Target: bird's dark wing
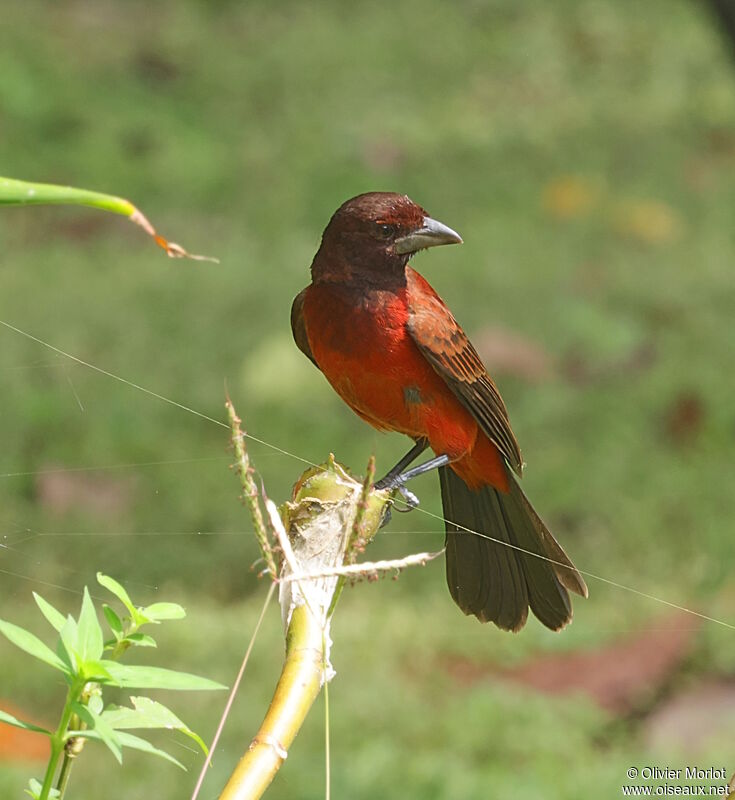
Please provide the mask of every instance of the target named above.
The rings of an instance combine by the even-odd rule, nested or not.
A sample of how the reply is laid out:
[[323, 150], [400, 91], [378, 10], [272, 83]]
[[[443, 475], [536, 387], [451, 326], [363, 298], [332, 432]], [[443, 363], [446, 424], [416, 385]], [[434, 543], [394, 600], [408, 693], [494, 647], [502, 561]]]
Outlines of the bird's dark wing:
[[522, 457], [502, 399], [475, 349], [447, 307], [421, 275], [407, 268], [409, 314], [407, 328], [416, 345], [438, 374], [442, 377], [458, 399], [477, 421], [483, 431], [497, 447], [511, 468], [520, 476], [522, 472]]
[[303, 313], [303, 305], [308, 286], [296, 296], [293, 302], [291, 310], [291, 327], [294, 340], [300, 350], [318, 367], [318, 365], [313, 356], [309, 343], [307, 335]]

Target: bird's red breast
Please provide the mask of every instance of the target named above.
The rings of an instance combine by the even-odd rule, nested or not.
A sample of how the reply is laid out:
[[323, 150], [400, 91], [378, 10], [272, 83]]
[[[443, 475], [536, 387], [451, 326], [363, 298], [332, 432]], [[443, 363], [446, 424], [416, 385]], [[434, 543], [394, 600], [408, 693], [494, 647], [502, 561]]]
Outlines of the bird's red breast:
[[313, 283], [306, 291], [303, 304], [303, 317], [311, 351], [317, 364], [335, 390], [356, 413], [379, 430], [394, 430], [415, 438], [427, 438], [433, 450], [454, 459], [452, 466], [470, 487], [491, 483], [502, 490], [507, 490], [507, 478], [502, 459], [496, 447], [480, 429], [477, 422], [425, 356], [410, 333], [410, 325], [418, 311], [431, 317], [423, 322], [437, 328], [435, 347], [442, 347], [442, 331], [449, 331], [458, 323], [424, 278], [410, 268], [405, 269], [405, 280], [387, 288], [353, 283]]

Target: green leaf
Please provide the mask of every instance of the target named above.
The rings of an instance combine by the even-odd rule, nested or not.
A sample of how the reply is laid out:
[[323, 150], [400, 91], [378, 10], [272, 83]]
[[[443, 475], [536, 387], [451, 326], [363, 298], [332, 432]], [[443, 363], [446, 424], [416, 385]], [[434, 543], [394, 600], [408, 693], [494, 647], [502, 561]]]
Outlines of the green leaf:
[[33, 634], [20, 627], [0, 619], [0, 632], [11, 642], [22, 650], [58, 670], [69, 675], [69, 668], [52, 650]]
[[103, 612], [110, 628], [117, 639], [123, 634], [123, 627], [122, 622], [116, 612], [107, 604], [103, 604]]
[[151, 636], [140, 633], [133, 633], [124, 638], [137, 646], [150, 647], [157, 647], [155, 640]]
[[190, 254], [179, 245], [169, 242], [155, 230], [146, 217], [130, 201], [116, 196], [68, 186], [23, 181], [0, 176], [0, 205], [58, 204], [83, 205], [123, 215], [142, 228], [161, 247], [172, 257], [185, 257], [195, 260], [218, 261], [212, 257]]
[[132, 734], [121, 731], [118, 731], [117, 735], [122, 745], [134, 749], [164, 758], [177, 766], [186, 772], [186, 767], [168, 753], [155, 747], [148, 741]]
[[55, 608], [36, 592], [32, 592], [36, 603], [44, 616], [47, 620], [57, 632], [61, 630], [65, 622], [65, 616]]
[[25, 789], [25, 793], [36, 800], [38, 800], [40, 793], [42, 789], [42, 785], [36, 778], [31, 778], [29, 781], [29, 788]]
[[76, 620], [70, 615], [68, 615], [64, 625], [59, 632], [61, 642], [68, 656], [68, 660], [74, 672], [78, 671], [78, 629]]
[[182, 606], [175, 603], [163, 602], [157, 602], [140, 610], [150, 620], [156, 622], [166, 620], [170, 620], [181, 619], [185, 617], [186, 613]]
[[51, 736], [51, 732], [41, 727], [20, 720], [7, 712], [0, 710], [0, 721], [15, 727], [30, 731], [36, 732]]
[[[74, 711], [88, 726], [87, 730], [94, 730], [97, 734], [99, 738], [110, 750], [121, 765], [122, 761], [122, 745], [118, 735], [102, 716], [95, 713], [85, 706], [77, 702], [71, 703]], [[67, 733], [65, 740], [73, 738], [74, 734]]]
[[[146, 740], [124, 731], [116, 731], [115, 734], [117, 740], [122, 746], [159, 756], [167, 760], [186, 771], [185, 767], [171, 755], [155, 747]], [[86, 730], [70, 731], [66, 738], [81, 737], [97, 740], [102, 740], [102, 738], [97, 730], [87, 728]]]
[[97, 691], [90, 696], [87, 702], [87, 706], [94, 714], [101, 715], [103, 712], [104, 703], [98, 686]]
[[112, 578], [103, 574], [98, 571], [97, 576], [98, 583], [117, 597], [125, 606], [134, 620], [137, 614], [137, 610], [133, 604], [128, 594], [121, 584]]
[[103, 651], [103, 633], [93, 604], [87, 588], [85, 586], [78, 624], [78, 638], [79, 657], [83, 661], [100, 659]]
[[186, 673], [155, 667], [123, 664], [103, 659], [101, 663], [111, 676], [113, 681], [103, 681], [124, 688], [166, 689], [175, 690], [219, 690], [228, 688], [223, 685], [209, 679]]
[[119, 197], [69, 186], [30, 182], [3, 177], [0, 180], [0, 205], [13, 204], [61, 204], [86, 205], [126, 216], [132, 218], [136, 209], [129, 201]]
[[82, 670], [85, 680], [90, 681], [100, 681], [111, 682], [112, 678], [102, 662], [98, 660], [88, 660], [82, 666]]
[[76, 661], [73, 655], [68, 652], [62, 639], [60, 637], [57, 641], [56, 652], [66, 666], [68, 673], [67, 677], [76, 674]]
[[206, 745], [199, 735], [194, 732], [169, 709], [165, 706], [147, 697], [134, 697], [130, 698], [134, 708], [111, 706], [104, 711], [102, 716], [112, 728], [119, 730], [123, 729], [162, 728], [178, 730], [193, 739], [201, 748], [206, 755], [207, 751]]
[[[29, 780], [29, 787], [23, 791], [35, 800], [39, 798], [43, 788], [41, 782], [34, 778]], [[60, 791], [54, 788], [51, 788], [48, 794], [48, 798], [52, 799], [60, 797]]]

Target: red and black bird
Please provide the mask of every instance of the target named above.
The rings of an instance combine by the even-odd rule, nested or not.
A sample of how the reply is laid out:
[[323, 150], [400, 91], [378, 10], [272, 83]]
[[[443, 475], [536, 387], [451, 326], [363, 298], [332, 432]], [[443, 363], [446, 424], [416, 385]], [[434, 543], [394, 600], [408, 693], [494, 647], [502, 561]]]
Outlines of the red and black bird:
[[[588, 596], [584, 580], [522, 492], [515, 476], [521, 477], [523, 462], [503, 401], [475, 349], [445, 304], [425, 279], [408, 265], [412, 255], [425, 248], [463, 241], [456, 232], [433, 218], [406, 196], [373, 191], [347, 200], [330, 219], [311, 267], [312, 283], [294, 299], [291, 315], [292, 330], [297, 345], [322, 372], [341, 398], [362, 418], [380, 431], [396, 431], [411, 437], [416, 445], [376, 486], [399, 487], [416, 475], [438, 467], [446, 528], [446, 576], [451, 595], [463, 612], [516, 632], [526, 623], [529, 607], [545, 626], [558, 631], [573, 618], [569, 591]], [[417, 467], [405, 469], [429, 446], [437, 456]]]

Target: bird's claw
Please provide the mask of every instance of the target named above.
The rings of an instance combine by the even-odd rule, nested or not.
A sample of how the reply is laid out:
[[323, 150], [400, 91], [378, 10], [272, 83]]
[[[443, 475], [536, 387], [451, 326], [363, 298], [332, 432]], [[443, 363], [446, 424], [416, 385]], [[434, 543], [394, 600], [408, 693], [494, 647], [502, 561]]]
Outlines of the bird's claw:
[[400, 496], [406, 504], [407, 508], [403, 509], [396, 508], [397, 511], [402, 512], [409, 511], [420, 505], [418, 497], [405, 487], [405, 477], [401, 474], [396, 475], [388, 475], [374, 484], [374, 488], [380, 490], [389, 490]]
[[403, 514], [414, 509], [420, 505], [420, 502], [417, 496], [403, 485], [399, 485], [395, 490], [401, 497], [406, 504], [406, 508], [400, 508], [396, 507], [396, 510]]
[[393, 487], [394, 494], [399, 496], [405, 502], [405, 507], [398, 507], [395, 503], [395, 495], [389, 504], [387, 504], [379, 527], [383, 528], [389, 523], [392, 517], [392, 508], [401, 513], [406, 513], [412, 511], [421, 504], [418, 497], [404, 486], [399, 484]]

